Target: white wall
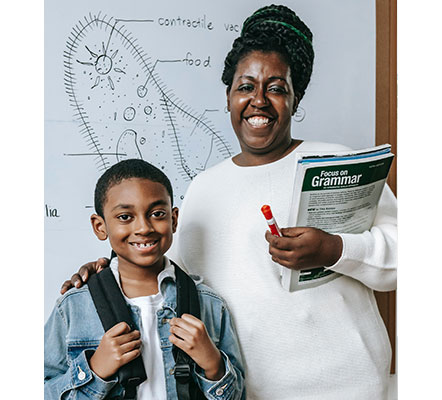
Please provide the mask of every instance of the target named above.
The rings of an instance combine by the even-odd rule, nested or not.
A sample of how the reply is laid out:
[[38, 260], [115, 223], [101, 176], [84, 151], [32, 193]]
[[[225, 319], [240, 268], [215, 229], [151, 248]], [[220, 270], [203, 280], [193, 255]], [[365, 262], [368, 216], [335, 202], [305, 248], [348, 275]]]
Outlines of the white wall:
[[[88, 219], [93, 210], [93, 193], [95, 182], [106, 168], [121, 159], [129, 157], [141, 157], [163, 168], [171, 179], [175, 189], [175, 203], [179, 205], [192, 175], [237, 152], [238, 148], [225, 108], [225, 88], [220, 80], [224, 58], [240, 28], [242, 21], [256, 9], [269, 2], [252, 0], [238, 1], [229, 0], [213, 3], [202, 1], [131, 1], [121, 2], [105, 0], [87, 1], [45, 0], [45, 319], [49, 315], [62, 283], [85, 262], [109, 254], [109, 246], [95, 239]], [[313, 32], [316, 57], [311, 83], [300, 105], [302, 113], [294, 117], [293, 137], [343, 143], [355, 148], [374, 145], [375, 109], [375, 16], [374, 1], [356, 2], [352, 0], [298, 0], [284, 3], [296, 11]], [[170, 26], [170, 19], [175, 19], [175, 26]]]

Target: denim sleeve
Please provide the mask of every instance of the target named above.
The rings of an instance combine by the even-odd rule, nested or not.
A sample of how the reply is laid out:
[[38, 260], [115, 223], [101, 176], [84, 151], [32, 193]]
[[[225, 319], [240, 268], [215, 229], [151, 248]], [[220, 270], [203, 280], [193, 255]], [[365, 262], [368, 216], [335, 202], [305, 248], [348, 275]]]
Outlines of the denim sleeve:
[[219, 342], [217, 346], [221, 353], [225, 368], [225, 374], [219, 381], [212, 381], [205, 378], [203, 371], [195, 369], [194, 375], [199, 386], [207, 398], [213, 400], [241, 400], [246, 398], [244, 380], [244, 371], [243, 364], [236, 333], [229, 312], [225, 306], [223, 306], [220, 337]]
[[67, 357], [67, 349], [66, 340], [68, 327], [58, 309], [55, 307], [44, 328], [44, 394], [45, 400], [57, 400], [70, 398], [75, 399], [104, 399], [108, 394], [117, 382], [116, 380], [109, 381], [105, 381], [98, 377], [89, 367], [88, 359], [94, 350], [84, 350], [74, 359], [69, 361]]

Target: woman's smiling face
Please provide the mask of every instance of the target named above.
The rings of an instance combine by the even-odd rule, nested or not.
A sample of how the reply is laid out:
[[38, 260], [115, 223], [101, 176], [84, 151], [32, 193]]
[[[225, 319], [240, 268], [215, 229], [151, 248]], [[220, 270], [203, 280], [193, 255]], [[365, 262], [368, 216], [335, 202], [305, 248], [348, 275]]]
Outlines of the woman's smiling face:
[[243, 160], [239, 163], [246, 165], [257, 165], [277, 160], [287, 150], [291, 143], [291, 118], [295, 111], [297, 103], [292, 84], [290, 68], [279, 53], [254, 51], [245, 56], [238, 64], [231, 87], [227, 92], [227, 102], [233, 128], [239, 141], [242, 152], [239, 157]]

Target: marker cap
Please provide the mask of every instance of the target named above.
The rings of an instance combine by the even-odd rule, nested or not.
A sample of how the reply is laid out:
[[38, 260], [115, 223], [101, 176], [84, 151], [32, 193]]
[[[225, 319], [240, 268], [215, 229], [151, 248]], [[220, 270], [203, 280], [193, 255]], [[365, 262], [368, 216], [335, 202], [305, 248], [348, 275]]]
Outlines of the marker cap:
[[273, 217], [271, 209], [269, 205], [263, 205], [261, 209], [261, 210], [264, 215], [266, 219], [272, 219]]

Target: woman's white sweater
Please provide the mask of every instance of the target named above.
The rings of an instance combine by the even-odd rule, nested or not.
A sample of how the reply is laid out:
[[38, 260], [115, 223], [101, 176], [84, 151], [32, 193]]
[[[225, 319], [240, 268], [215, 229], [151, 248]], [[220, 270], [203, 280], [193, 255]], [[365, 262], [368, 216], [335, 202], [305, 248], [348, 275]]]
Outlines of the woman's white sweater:
[[245, 362], [247, 399], [271, 399], [370, 400], [386, 398], [391, 354], [387, 333], [376, 304], [373, 290], [394, 290], [396, 281], [396, 200], [388, 186], [383, 192], [373, 228], [361, 234], [342, 234], [344, 246], [341, 259], [331, 268], [344, 275], [321, 286], [290, 293], [282, 289], [279, 276], [279, 266], [271, 260], [264, 234], [268, 228], [260, 210], [262, 204], [270, 204], [280, 227], [287, 226], [293, 190], [296, 151], [343, 150], [343, 146], [321, 143], [305, 142], [283, 159], [266, 165], [251, 167], [239, 167], [228, 159], [198, 175], [190, 185], [180, 212], [178, 234], [169, 256], [190, 271], [203, 276], [206, 283], [223, 296], [232, 312]]

